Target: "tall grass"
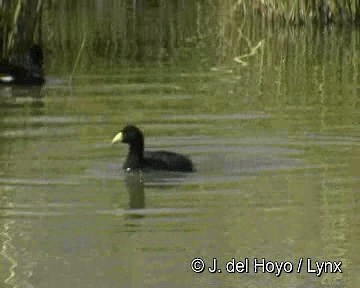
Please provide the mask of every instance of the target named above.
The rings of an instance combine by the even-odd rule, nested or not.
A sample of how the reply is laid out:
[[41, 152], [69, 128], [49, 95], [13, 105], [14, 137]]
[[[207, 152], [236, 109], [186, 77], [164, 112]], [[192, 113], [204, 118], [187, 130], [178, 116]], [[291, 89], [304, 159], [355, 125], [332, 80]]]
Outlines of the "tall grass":
[[[145, 51], [139, 51], [143, 46], [134, 43], [140, 38], [136, 31], [142, 24], [151, 27], [146, 21], [148, 10], [160, 9], [160, 18], [151, 21], [163, 22], [160, 26], [161, 38], [171, 50], [175, 45], [173, 36], [183, 29], [179, 23], [179, 17], [192, 14], [188, 10], [196, 11], [197, 18], [187, 20], [201, 22], [204, 14], [203, 9], [215, 8], [219, 11], [223, 11], [224, 20], [223, 25], [240, 16], [244, 23], [262, 22], [264, 26], [283, 24], [304, 25], [311, 23], [326, 25], [335, 24], [339, 25], [360, 23], [360, 0], [296, 0], [292, 1], [286, 0], [209, 0], [205, 1], [163, 0], [145, 0], [91, 1], [87, 0], [69, 1], [64, 0], [60, 1], [52, 0], [45, 1], [41, 0], [0, 0], [0, 50], [3, 57], [22, 46], [28, 46], [30, 42], [39, 41], [42, 33], [40, 32], [42, 15], [41, 8], [44, 2], [46, 9], [48, 26], [53, 21], [52, 16], [59, 12], [58, 7], [64, 14], [64, 19], [71, 17], [73, 9], [80, 11], [90, 6], [95, 7], [113, 6], [118, 13], [117, 19], [108, 19], [114, 21], [108, 25], [121, 25], [125, 35], [138, 35], [130, 41], [135, 45], [129, 49], [140, 56]], [[86, 30], [89, 20], [84, 21], [85, 15], [80, 15], [84, 22], [80, 23], [80, 27], [73, 27], [73, 33], [79, 30]], [[167, 14], [172, 14], [172, 20], [168, 22]], [[134, 13], [132, 20], [129, 13], [132, 9]], [[41, 27], [50, 31], [52, 27]], [[108, 39], [110, 45], [114, 39]], [[83, 32], [78, 36], [83, 39]], [[197, 37], [201, 34], [197, 30]], [[128, 19], [126, 24], [124, 16]], [[64, 21], [64, 27], [68, 26]]]
[[34, 42], [40, 42], [41, 34], [41, 20], [42, 0], [1, 0], [0, 3], [0, 49], [2, 57], [6, 57], [14, 51], [23, 49], [29, 46]]
[[[359, 24], [360, 20], [360, 1], [356, 0], [297, 0], [293, 1], [285, 0], [232, 0], [226, 1], [226, 0], [221, 3], [230, 2], [232, 5], [233, 9], [235, 9], [245, 17], [260, 19], [269, 24], [274, 23], [278, 23], [302, 25], [315, 22], [322, 25], [326, 25], [334, 23], [339, 24], [344, 24], [355, 23]], [[208, 2], [213, 2], [212, 0]]]

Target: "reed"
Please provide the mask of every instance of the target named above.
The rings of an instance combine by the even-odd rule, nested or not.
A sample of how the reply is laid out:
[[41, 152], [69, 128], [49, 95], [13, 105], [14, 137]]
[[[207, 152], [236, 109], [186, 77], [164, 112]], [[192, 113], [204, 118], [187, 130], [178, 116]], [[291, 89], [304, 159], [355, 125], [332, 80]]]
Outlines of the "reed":
[[[294, 1], [282, 0], [229, 0], [233, 7], [245, 17], [252, 18], [259, 18], [269, 24], [277, 22], [276, 23], [303, 25], [309, 23], [317, 23], [321, 25], [338, 24], [359, 24], [360, 20], [360, 2], [357, 0], [298, 0]], [[223, 3], [227, 1], [222, 1]]]
[[70, 84], [72, 80], [79, 62], [81, 56], [84, 49], [87, 37], [87, 33], [85, 31], [85, 34], [83, 38], [83, 40], [80, 47], [75, 61], [74, 66], [72, 70], [72, 72], [70, 76]]
[[0, 53], [2, 57], [7, 57], [15, 51], [24, 49], [24, 47], [29, 47], [34, 42], [40, 42], [41, 35], [40, 31], [41, 21], [42, 0], [0, 0], [0, 25], [1, 29], [0, 34]]

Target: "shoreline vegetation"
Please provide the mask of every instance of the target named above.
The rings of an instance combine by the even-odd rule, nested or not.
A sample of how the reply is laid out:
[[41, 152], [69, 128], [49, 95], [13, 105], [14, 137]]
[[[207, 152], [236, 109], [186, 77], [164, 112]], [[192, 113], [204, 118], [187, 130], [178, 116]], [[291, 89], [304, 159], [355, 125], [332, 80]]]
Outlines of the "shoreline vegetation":
[[246, 17], [249, 13], [252, 18], [261, 19], [268, 24], [282, 24], [303, 25], [313, 23], [323, 26], [334, 24], [338, 25], [353, 24], [360, 24], [360, 2], [356, 0], [298, 0], [294, 1], [280, 0], [266, 0], [260, 1], [244, 0], [240, 0], [235, 3], [234, 7], [238, 7], [242, 11], [242, 15]]
[[35, 42], [41, 43], [41, 19], [43, 0], [0, 0], [0, 54], [0, 58], [6, 58], [15, 52], [23, 52], [29, 48]]
[[[242, 30], [244, 25], [251, 25], [251, 23], [260, 23], [263, 27], [287, 25], [297, 27], [311, 24], [320, 27], [354, 25], [360, 25], [360, 0], [299, 0], [295, 1], [281, 0], [222, 0], [192, 1], [188, 2], [183, 0], [130, 0], [110, 1], [94, 0], [85, 2], [81, 0], [73, 2], [68, 0], [62, 1], [50, 0], [46, 1], [40, 0], [0, 0], [0, 58], [7, 57], [15, 52], [21, 51], [35, 42], [42, 43], [42, 37], [49, 39], [55, 36], [48, 26], [53, 24], [52, 16], [56, 13], [63, 13], [65, 22], [70, 16], [66, 16], [66, 11], [76, 10], [83, 5], [91, 5], [97, 7], [100, 14], [102, 8], [112, 5], [118, 16], [112, 20], [120, 23], [111, 23], [112, 27], [124, 26], [129, 21], [133, 23], [133, 27], [141, 27], [142, 24], [146, 24], [146, 16], [149, 11], [161, 14], [160, 20], [164, 22], [163, 28], [168, 30], [161, 36], [168, 39], [163, 40], [167, 46], [175, 45], [172, 31], [178, 29], [181, 23], [188, 20], [199, 26], [204, 16], [204, 10], [209, 10], [217, 16], [217, 27], [231, 26], [231, 29]], [[195, 27], [194, 32], [199, 31], [205, 32], [203, 27]], [[136, 39], [138, 31], [130, 31], [126, 34], [134, 34]], [[195, 19], [189, 19], [186, 14], [195, 15]], [[213, 35], [218, 38], [225, 35]], [[139, 50], [141, 45], [140, 41], [137, 45]], [[122, 33], [126, 28], [120, 27]], [[215, 32], [209, 28], [209, 33]], [[217, 32], [221, 34], [221, 29]]]

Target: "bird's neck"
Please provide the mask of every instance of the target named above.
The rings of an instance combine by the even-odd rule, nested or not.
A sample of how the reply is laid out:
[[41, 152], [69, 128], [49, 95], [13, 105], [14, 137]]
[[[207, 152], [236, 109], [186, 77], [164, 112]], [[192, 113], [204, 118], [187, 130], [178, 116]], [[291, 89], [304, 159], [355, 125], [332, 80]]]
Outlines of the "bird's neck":
[[130, 146], [129, 151], [128, 158], [131, 158], [133, 164], [134, 163], [140, 163], [143, 161], [144, 157], [144, 143], [142, 142], [143, 143], [138, 143], [131, 145]]

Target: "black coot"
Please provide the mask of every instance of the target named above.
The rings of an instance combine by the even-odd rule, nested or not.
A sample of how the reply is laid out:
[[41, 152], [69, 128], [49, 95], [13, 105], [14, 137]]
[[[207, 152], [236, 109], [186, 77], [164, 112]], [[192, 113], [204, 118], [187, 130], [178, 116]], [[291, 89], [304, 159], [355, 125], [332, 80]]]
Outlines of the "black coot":
[[189, 158], [183, 155], [167, 151], [144, 151], [144, 137], [142, 131], [134, 125], [127, 124], [113, 139], [112, 144], [120, 142], [129, 144], [129, 151], [125, 162], [122, 168], [127, 171], [132, 170], [164, 170], [173, 171], [190, 172], [194, 171], [193, 163]]
[[19, 57], [13, 57], [13, 59], [0, 62], [0, 84], [5, 85], [41, 85], [45, 83], [44, 79], [42, 66], [43, 62], [43, 53], [42, 49], [39, 45], [35, 44], [28, 50], [26, 54]]

